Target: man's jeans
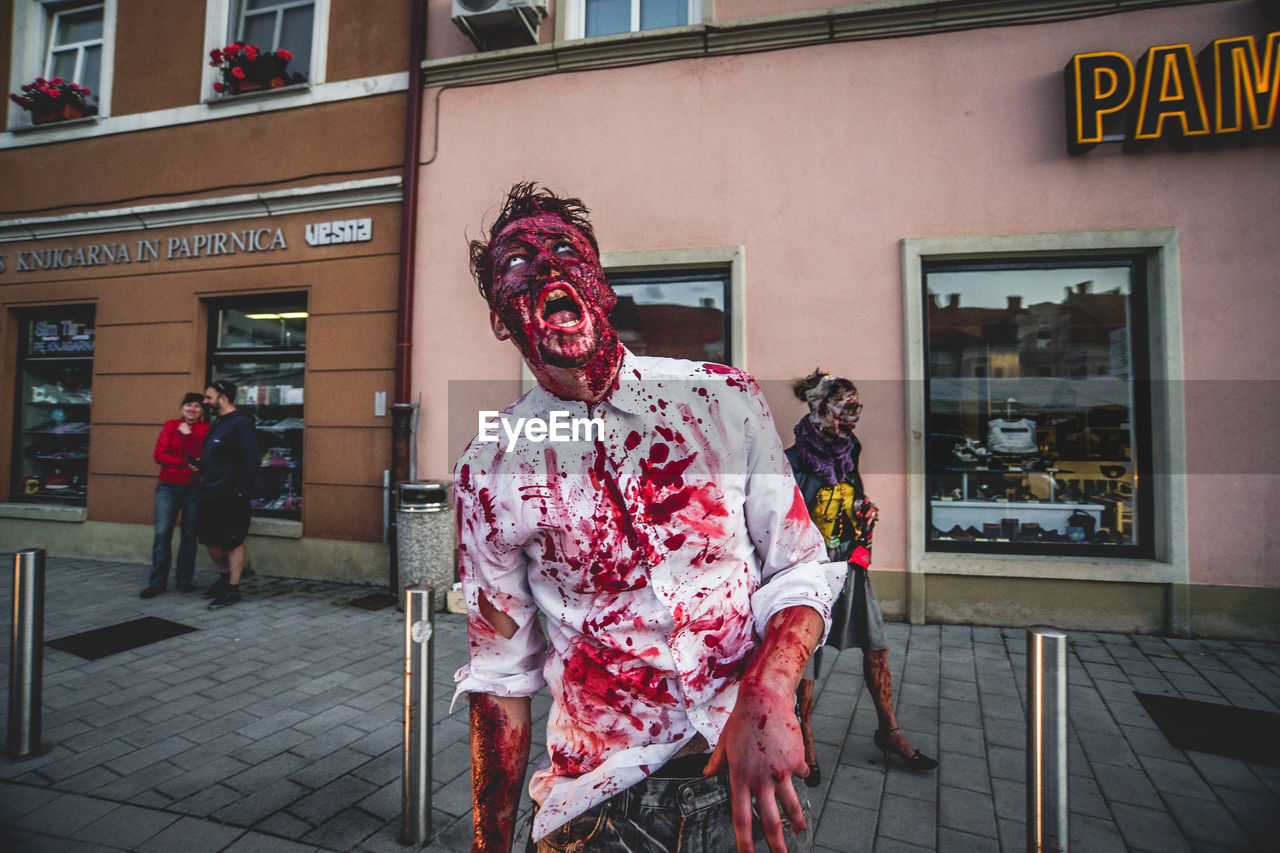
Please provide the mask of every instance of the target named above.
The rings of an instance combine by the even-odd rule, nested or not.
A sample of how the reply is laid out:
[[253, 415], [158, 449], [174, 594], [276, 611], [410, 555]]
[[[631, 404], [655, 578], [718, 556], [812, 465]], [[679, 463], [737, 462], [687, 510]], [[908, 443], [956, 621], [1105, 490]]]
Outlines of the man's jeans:
[[[537, 843], [537, 853], [558, 853], [572, 851], [587, 853], [734, 853], [736, 849], [728, 776], [723, 774], [715, 777], [645, 779], [559, 828]], [[805, 853], [812, 849], [812, 827], [803, 835], [794, 834], [784, 816], [784, 831], [788, 852]], [[796, 786], [807, 820], [810, 813], [808, 799], [803, 787]], [[756, 851], [767, 851], [757, 821]]]
[[181, 533], [175, 575], [176, 583], [192, 583], [197, 550], [196, 525], [196, 511], [198, 500], [198, 483], [176, 484], [159, 481], [157, 485], [155, 496], [154, 533], [151, 575], [149, 581], [150, 586], [162, 589], [166, 588], [171, 564], [171, 539], [176, 520], [181, 512]]

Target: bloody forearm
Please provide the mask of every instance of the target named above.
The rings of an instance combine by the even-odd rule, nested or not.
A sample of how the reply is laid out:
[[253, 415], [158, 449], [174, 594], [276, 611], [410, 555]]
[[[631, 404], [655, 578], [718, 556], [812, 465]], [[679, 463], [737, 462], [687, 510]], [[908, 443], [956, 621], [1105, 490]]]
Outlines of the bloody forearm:
[[529, 698], [498, 697], [472, 693], [470, 697], [471, 751], [473, 803], [473, 832], [472, 853], [507, 853], [511, 851], [518, 803], [529, 756], [531, 719]]
[[767, 624], [765, 636], [745, 672], [741, 689], [747, 691], [763, 689], [785, 695], [793, 695], [807, 661], [821, 638], [824, 627], [823, 619], [817, 611], [807, 606], [793, 606], [774, 614]]

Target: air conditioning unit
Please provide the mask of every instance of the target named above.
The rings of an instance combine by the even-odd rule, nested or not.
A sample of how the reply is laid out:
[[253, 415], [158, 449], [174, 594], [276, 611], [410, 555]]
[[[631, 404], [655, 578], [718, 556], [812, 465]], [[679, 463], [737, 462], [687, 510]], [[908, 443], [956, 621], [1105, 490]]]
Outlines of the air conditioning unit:
[[452, 0], [452, 20], [480, 50], [519, 46], [538, 43], [538, 29], [541, 21], [547, 14], [546, 0]]

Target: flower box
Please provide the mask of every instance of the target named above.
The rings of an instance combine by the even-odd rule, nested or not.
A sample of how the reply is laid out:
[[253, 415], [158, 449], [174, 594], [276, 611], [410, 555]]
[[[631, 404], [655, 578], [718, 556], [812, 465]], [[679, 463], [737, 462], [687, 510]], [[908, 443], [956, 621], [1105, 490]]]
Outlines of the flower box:
[[80, 118], [97, 112], [97, 105], [92, 99], [90, 90], [71, 82], [56, 77], [49, 80], [39, 78], [21, 87], [21, 93], [11, 93], [9, 97], [16, 104], [31, 114], [33, 124], [38, 125]]
[[39, 113], [32, 112], [32, 123], [38, 125], [61, 121], [79, 119], [84, 115], [81, 109], [71, 104], [65, 104], [55, 112]]
[[275, 52], [263, 51], [257, 46], [237, 42], [222, 48], [217, 48], [210, 52], [210, 65], [219, 69], [222, 79], [214, 83], [214, 91], [220, 95], [237, 95], [260, 90], [285, 87], [291, 84], [305, 82], [303, 75], [296, 72], [290, 73], [285, 69], [292, 58], [292, 53], [284, 48]]

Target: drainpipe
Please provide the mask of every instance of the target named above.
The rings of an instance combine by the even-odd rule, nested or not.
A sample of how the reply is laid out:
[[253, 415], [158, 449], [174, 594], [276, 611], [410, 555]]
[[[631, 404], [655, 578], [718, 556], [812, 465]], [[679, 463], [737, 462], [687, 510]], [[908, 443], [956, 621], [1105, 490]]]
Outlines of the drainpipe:
[[[409, 479], [414, 406], [410, 401], [415, 255], [423, 83], [421, 66], [426, 56], [427, 0], [414, 0], [411, 17], [408, 97], [404, 143], [402, 216], [400, 242], [395, 369], [395, 399], [392, 409], [392, 434], [391, 485], [393, 502], [398, 492], [398, 484]], [[389, 591], [394, 595], [398, 588], [395, 513], [393, 504], [390, 537]]]

